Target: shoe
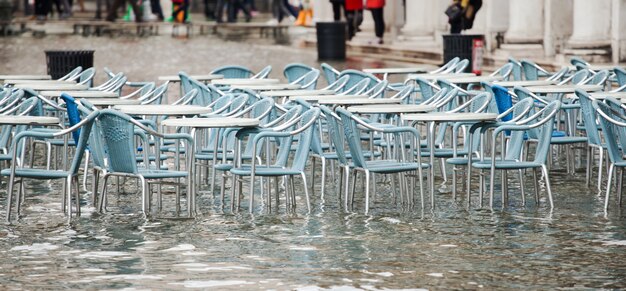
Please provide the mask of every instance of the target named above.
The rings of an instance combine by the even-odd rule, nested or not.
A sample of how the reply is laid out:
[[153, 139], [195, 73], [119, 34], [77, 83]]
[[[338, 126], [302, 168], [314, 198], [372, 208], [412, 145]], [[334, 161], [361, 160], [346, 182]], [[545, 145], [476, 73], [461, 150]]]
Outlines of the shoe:
[[377, 43], [381, 45], [385, 43], [384, 42], [383, 38], [378, 38], [378, 42]]
[[274, 18], [269, 20], [266, 23], [266, 24], [271, 25], [278, 25], [279, 23], [277, 19]]

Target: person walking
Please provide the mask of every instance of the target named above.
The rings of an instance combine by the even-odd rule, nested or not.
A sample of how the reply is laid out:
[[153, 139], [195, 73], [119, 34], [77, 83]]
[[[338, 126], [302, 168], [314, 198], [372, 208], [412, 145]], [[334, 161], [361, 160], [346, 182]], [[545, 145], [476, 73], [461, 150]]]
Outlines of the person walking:
[[453, 2], [446, 11], [446, 13], [449, 17], [450, 31], [451, 34], [457, 34], [464, 30], [471, 29], [477, 12], [482, 6], [482, 0], [453, 0]]
[[376, 39], [376, 43], [383, 44], [384, 42], [383, 38], [385, 29], [384, 14], [383, 10], [385, 5], [385, 0], [367, 0], [366, 4], [366, 8], [371, 12], [374, 22]]
[[348, 30], [348, 40], [351, 40], [355, 35], [363, 21], [363, 0], [345, 0], [345, 14], [347, 22]]
[[342, 8], [345, 4], [345, 0], [330, 0], [331, 3], [333, 8], [333, 13], [334, 21], [339, 21], [341, 20], [341, 16]]
[[[106, 18], [107, 21], [114, 22], [117, 18], [117, 13], [120, 8], [120, 7], [124, 7], [126, 0], [114, 0], [110, 10], [109, 9], [108, 14]], [[138, 0], [128, 0], [128, 1], [131, 6], [135, 16], [135, 21], [138, 22], [143, 22], [142, 15], [140, 8], [138, 4]]]

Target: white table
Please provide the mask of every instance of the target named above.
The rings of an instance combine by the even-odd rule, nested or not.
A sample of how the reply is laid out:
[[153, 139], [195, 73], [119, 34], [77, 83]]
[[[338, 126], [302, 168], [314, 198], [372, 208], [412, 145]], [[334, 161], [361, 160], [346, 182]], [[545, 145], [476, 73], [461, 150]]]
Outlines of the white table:
[[23, 80], [50, 80], [52, 76], [48, 75], [0, 75], [0, 80], [18, 79]]
[[137, 105], [141, 104], [141, 101], [136, 99], [130, 99], [108, 98], [91, 98], [93, 99], [88, 99], [89, 102], [94, 105], [100, 107], [108, 107], [122, 105]]
[[[498, 114], [492, 113], [454, 113], [436, 112], [438, 113], [414, 114], [407, 114], [402, 116], [403, 120], [412, 122], [412, 126], [414, 126], [420, 122], [428, 123], [428, 145], [430, 156], [431, 171], [429, 171], [429, 177], [431, 200], [431, 207], [434, 208], [434, 172], [432, 168], [435, 164], [435, 159], [434, 155], [435, 151], [434, 144], [435, 146], [435, 129], [437, 123], [448, 122], [495, 122]], [[469, 186], [470, 179], [467, 180], [468, 198], [470, 198], [469, 194], [470, 184]], [[470, 177], [470, 168], [468, 168], [468, 177]]]
[[505, 87], [511, 87], [520, 86], [524, 87], [529, 86], [541, 86], [556, 85], [557, 83], [556, 81], [542, 80], [523, 80], [521, 81], [497, 81], [492, 84], [497, 85], [499, 85]]
[[0, 116], [0, 125], [59, 125], [60, 121], [58, 117], [35, 116], [22, 116], [9, 115], [5, 116]]
[[[213, 118], [194, 118], [172, 119], [163, 120], [162, 125], [172, 127], [188, 127], [192, 129], [191, 133], [195, 140], [199, 140], [196, 137], [196, 130], [200, 128], [206, 129], [211, 128], [217, 129], [222, 128], [246, 128], [259, 126], [260, 122], [259, 120], [251, 118], [222, 118], [217, 117]], [[234, 158], [233, 162], [235, 167], [239, 161], [239, 152], [238, 145], [236, 145]], [[213, 154], [213, 165], [217, 165], [217, 154]], [[217, 152], [219, 139], [215, 139], [214, 148]], [[231, 211], [233, 210], [235, 197], [231, 197]], [[193, 202], [193, 209], [195, 212], [195, 192], [192, 196]], [[191, 161], [195, 162], [194, 152], [192, 150], [191, 155]], [[224, 206], [224, 191], [222, 191], [221, 201]], [[226, 157], [226, 153], [222, 152], [223, 162], [225, 162]], [[226, 147], [222, 147], [223, 151]], [[226, 142], [227, 138], [223, 140]]]
[[75, 98], [117, 98], [119, 97], [117, 93], [107, 92], [94, 90], [86, 91], [71, 91], [69, 92], [57, 90], [58, 91], [40, 91], [40, 94], [46, 97], [60, 97], [62, 93], [66, 93], [71, 96]]
[[447, 80], [452, 83], [455, 84], [459, 85], [464, 84], [475, 84], [483, 82], [492, 82], [500, 80], [504, 79], [503, 78], [502, 76], [469, 76], [471, 77], [451, 78], [440, 78], [443, 80]]
[[348, 107], [348, 111], [359, 114], [396, 114], [417, 113], [421, 113], [430, 112], [436, 109], [436, 106], [426, 105], [402, 104], [381, 104], [377, 105], [366, 105], [354, 106]]
[[281, 81], [277, 79], [258, 79], [234, 78], [230, 78], [228, 79], [220, 79], [212, 80], [211, 83], [215, 85], [231, 86], [234, 85], [258, 85], [277, 84]]
[[74, 91], [85, 90], [89, 88], [87, 85], [69, 84], [47, 84], [27, 83], [21, 83], [14, 86], [16, 88], [29, 88], [38, 91], [51, 90]]
[[301, 96], [324, 95], [332, 95], [337, 93], [333, 90], [325, 90], [319, 89], [321, 90], [283, 90], [267, 91], [260, 93], [261, 96], [268, 97], [282, 97]]
[[280, 84], [276, 83], [278, 84], [257, 84], [259, 85], [251, 84], [243, 84], [231, 85], [230, 88], [241, 89], [246, 89], [258, 91], [282, 90], [293, 90], [300, 89], [302, 85], [294, 84]]
[[594, 98], [597, 99], [604, 99], [607, 97], [613, 97], [617, 99], [626, 99], [626, 92], [596, 92], [594, 93], [590, 93], [589, 95]]
[[308, 102], [318, 102], [321, 100], [345, 99], [366, 99], [370, 97], [367, 95], [338, 95], [335, 94], [331, 95], [314, 95], [294, 96], [290, 96], [288, 99], [292, 101], [297, 99], [301, 99]]
[[388, 99], [390, 98], [385, 99], [377, 98], [373, 99], [367, 98], [341, 98], [339, 99], [329, 99], [319, 100], [318, 103], [324, 105], [343, 106], [356, 105], [379, 104], [397, 104], [401, 103], [402, 99]]
[[[208, 74], [204, 75], [192, 75], [190, 76], [191, 78], [201, 82], [205, 82], [218, 79], [222, 79], [224, 75], [212, 74]], [[180, 78], [179, 75], [169, 75], [167, 76], [159, 76], [158, 79], [159, 81], [180, 82]]]
[[13, 85], [18, 84], [27, 84], [25, 83], [34, 84], [76, 84], [76, 81], [72, 81], [62, 80], [64, 81], [56, 80], [34, 80], [14, 79], [6, 79], [8, 80], [4, 80], [4, 84], [9, 84]]
[[207, 107], [190, 105], [118, 105], [113, 108], [130, 115], [154, 115], [177, 116], [189, 116], [210, 113], [211, 109]]
[[371, 68], [363, 69], [363, 73], [364, 72], [372, 74], [383, 74], [383, 79], [386, 80], [390, 74], [408, 74], [427, 73], [427, 70], [423, 68], [418, 68], [414, 67], [412, 68]]
[[419, 77], [427, 80], [444, 79], [462, 78], [476, 76], [476, 74], [472, 73], [453, 73], [455, 74], [449, 73], [451, 74], [412, 74], [408, 75], [407, 79], [414, 79], [417, 77]]
[[588, 92], [601, 91], [604, 87], [597, 85], [555, 85], [553, 86], [531, 86], [526, 88], [533, 93], [540, 94], [559, 94], [574, 93], [575, 90], [578, 89]]

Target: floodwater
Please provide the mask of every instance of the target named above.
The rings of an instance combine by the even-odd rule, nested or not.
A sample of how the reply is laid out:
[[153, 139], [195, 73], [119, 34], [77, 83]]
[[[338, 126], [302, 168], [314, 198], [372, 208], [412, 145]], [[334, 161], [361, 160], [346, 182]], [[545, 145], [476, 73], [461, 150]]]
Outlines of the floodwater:
[[[306, 213], [301, 184], [297, 181], [298, 204], [296, 213], [287, 214], [283, 203], [275, 213], [257, 207], [254, 215], [248, 214], [246, 189], [241, 211], [234, 213], [221, 209], [219, 199], [202, 188], [198, 203], [200, 213], [196, 219], [145, 218], [140, 214], [141, 200], [133, 182], [127, 183], [123, 193], [116, 193], [116, 187], [110, 188], [108, 213], [95, 214], [89, 192], [82, 192], [83, 215], [68, 225], [60, 209], [60, 183], [28, 180], [22, 217], [11, 225], [0, 225], [0, 286], [4, 289], [177, 289], [190, 288], [213, 289], [339, 290], [438, 289], [626, 289], [626, 216], [613, 199], [608, 215], [603, 210], [604, 197], [598, 197], [594, 186], [589, 189], [584, 186], [584, 168], [571, 176], [557, 167], [550, 173], [555, 199], [555, 210], [550, 210], [543, 190], [539, 207], [532, 200], [532, 175], [526, 175], [527, 203], [522, 207], [517, 179], [511, 179], [509, 205], [502, 209], [496, 196], [496, 210], [479, 209], [475, 186], [471, 208], [467, 209], [464, 194], [453, 200], [450, 193], [437, 193], [435, 208], [404, 210], [394, 203], [388, 186], [380, 186], [369, 216], [363, 214], [363, 192], [358, 187], [354, 212], [344, 212], [339, 205], [333, 178], [327, 187], [325, 201], [320, 200], [318, 183], [314, 192], [311, 213]], [[131, 80], [152, 79], [188, 68], [191, 73], [201, 73], [220, 64], [233, 63], [248, 64], [257, 70], [267, 63], [274, 65], [276, 77], [286, 63], [297, 61], [314, 65], [315, 53], [287, 47], [261, 46], [207, 39], [175, 40], [168, 38], [150, 38], [139, 40], [70, 37], [40, 40], [17, 38], [2, 41], [1, 73], [44, 72], [42, 49], [97, 46], [96, 65], [130, 72]], [[170, 216], [173, 206], [172, 195], [166, 195], [164, 216]], [[0, 192], [0, 205], [6, 205], [5, 183]], [[0, 207], [0, 215], [5, 216], [5, 208]], [[139, 57], [152, 52], [154, 57]], [[137, 50], [128, 49], [141, 43]], [[143, 46], [155, 44], [152, 50]]]

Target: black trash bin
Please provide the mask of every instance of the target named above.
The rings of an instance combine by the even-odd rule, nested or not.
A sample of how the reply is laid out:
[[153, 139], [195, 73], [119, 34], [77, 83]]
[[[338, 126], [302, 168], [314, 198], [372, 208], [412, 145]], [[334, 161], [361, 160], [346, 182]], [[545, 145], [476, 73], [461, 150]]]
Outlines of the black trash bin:
[[464, 72], [473, 72], [477, 74], [481, 73], [483, 51], [484, 45], [484, 35], [448, 34], [450, 35], [443, 35], [443, 46], [444, 52], [443, 56], [444, 60], [444, 64], [446, 63], [455, 57], [459, 57], [461, 59], [468, 59], [470, 63]]
[[347, 27], [345, 22], [339, 21], [334, 22], [316, 22], [318, 58], [320, 60], [344, 60], [346, 57], [346, 31]]
[[52, 79], [57, 79], [63, 77], [76, 67], [80, 66], [84, 69], [93, 67], [93, 58], [94, 50], [77, 50], [75, 51], [45, 51], [46, 57], [48, 74], [51, 75]]

